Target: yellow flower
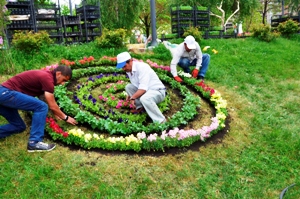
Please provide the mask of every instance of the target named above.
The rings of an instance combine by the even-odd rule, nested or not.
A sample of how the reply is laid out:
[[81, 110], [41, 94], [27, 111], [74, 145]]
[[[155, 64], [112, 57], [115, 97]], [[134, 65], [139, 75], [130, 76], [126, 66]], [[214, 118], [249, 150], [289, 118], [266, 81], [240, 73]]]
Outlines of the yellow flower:
[[209, 47], [210, 49], [210, 46], [205, 46], [203, 49], [203, 51], [207, 51]]
[[88, 133], [89, 134], [85, 134], [84, 136], [85, 142], [87, 142], [91, 140], [92, 139], [92, 135]]
[[214, 49], [211, 51], [215, 54], [219, 53], [218, 52], [218, 51]]
[[84, 134], [84, 133], [81, 129], [77, 129], [76, 128], [69, 130], [69, 134], [71, 134], [78, 137], [82, 137]]
[[219, 123], [223, 123], [222, 120], [223, 122], [226, 118], [226, 115], [225, 114], [221, 112], [222, 113], [217, 113], [216, 116], [219, 121]]
[[94, 139], [99, 140], [100, 139], [99, 135], [94, 133], [93, 136]]

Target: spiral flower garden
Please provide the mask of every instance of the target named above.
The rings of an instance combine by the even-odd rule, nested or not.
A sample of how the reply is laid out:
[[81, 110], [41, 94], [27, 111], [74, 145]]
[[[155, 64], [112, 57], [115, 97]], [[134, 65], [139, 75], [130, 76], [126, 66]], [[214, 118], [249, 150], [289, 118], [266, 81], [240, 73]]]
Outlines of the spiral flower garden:
[[[227, 117], [227, 105], [226, 100], [223, 100], [219, 92], [204, 83], [190, 77], [190, 75], [179, 71], [179, 75], [185, 81], [182, 85], [171, 78], [170, 69], [168, 66], [162, 66], [149, 60], [146, 61], [156, 72], [167, 88], [167, 98], [158, 106], [164, 114], [169, 113], [166, 123], [160, 124], [150, 122], [146, 113], [134, 114], [130, 112], [131, 108], [126, 100], [125, 86], [129, 81], [125, 73], [121, 70], [115, 69], [116, 59], [112, 57], [106, 57], [96, 60], [92, 57], [77, 61], [62, 60], [60, 64], [68, 65], [73, 68], [73, 80], [67, 84], [55, 87], [55, 96], [60, 107], [67, 114], [73, 117], [78, 121], [79, 125], [75, 127], [67, 124], [62, 121], [57, 121], [49, 114], [47, 118], [46, 130], [54, 140], [59, 140], [70, 145], [76, 145], [86, 149], [120, 150], [123, 151], [164, 151], [169, 148], [178, 147], [187, 147], [196, 142], [206, 140], [224, 128]], [[187, 124], [194, 119], [199, 112], [201, 104], [201, 98], [207, 99], [212, 107], [215, 109], [215, 115], [211, 119], [210, 125], [195, 129], [186, 128]], [[180, 107], [177, 111], [170, 108], [174, 102], [172, 93], [176, 91], [176, 95], [180, 102]], [[43, 70], [51, 70], [58, 65], [44, 67]], [[193, 88], [193, 93], [187, 88]]]

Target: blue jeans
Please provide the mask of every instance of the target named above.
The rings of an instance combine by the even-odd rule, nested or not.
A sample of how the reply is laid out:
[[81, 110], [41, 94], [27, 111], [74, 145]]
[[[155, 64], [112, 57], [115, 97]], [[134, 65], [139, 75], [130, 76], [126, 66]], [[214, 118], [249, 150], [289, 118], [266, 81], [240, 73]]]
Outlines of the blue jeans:
[[[195, 66], [197, 61], [197, 59], [194, 59], [190, 64], [190, 60], [187, 58], [183, 57], [179, 60], [178, 64], [184, 71], [186, 73], [190, 73], [190, 66]], [[208, 69], [208, 66], [210, 62], [210, 55], [205, 53], [206, 54], [202, 54], [202, 65], [199, 71], [198, 76], [198, 77], [203, 76], [201, 77], [205, 77], [205, 75]]]
[[20, 92], [11, 90], [0, 85], [0, 113], [8, 122], [8, 124], [2, 125], [0, 127], [0, 138], [4, 138], [13, 134], [20, 133], [26, 129], [26, 125], [20, 116], [17, 110], [31, 111], [33, 112], [32, 119], [32, 123], [30, 132], [29, 141], [36, 141], [34, 142], [42, 141], [44, 137], [44, 130], [46, 122], [46, 118], [48, 111], [48, 105], [44, 102], [34, 97], [29, 96]]

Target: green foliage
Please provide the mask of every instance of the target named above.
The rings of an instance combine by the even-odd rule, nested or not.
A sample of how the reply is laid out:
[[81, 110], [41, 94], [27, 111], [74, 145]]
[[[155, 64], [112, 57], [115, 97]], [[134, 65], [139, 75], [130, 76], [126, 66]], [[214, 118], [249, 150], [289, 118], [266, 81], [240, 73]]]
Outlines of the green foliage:
[[291, 36], [292, 35], [298, 32], [299, 28], [299, 26], [298, 22], [294, 21], [291, 19], [288, 20], [279, 24], [277, 28], [277, 29], [281, 34], [283, 37], [290, 38]]
[[41, 4], [46, 5], [52, 5], [53, 4], [52, 0], [34, 0], [34, 4], [37, 5]]
[[103, 27], [110, 29], [114, 29], [125, 28], [129, 30], [131, 30], [134, 26], [135, 22], [138, 21], [138, 17], [140, 12], [140, 7], [141, 1], [139, 0], [126, 0], [128, 1], [121, 0], [117, 0], [113, 1], [109, 0], [101, 0], [101, 19]]
[[105, 29], [100, 37], [97, 37], [95, 40], [96, 45], [100, 48], [120, 48], [125, 46], [124, 39], [125, 41], [126, 31], [126, 30], [121, 28], [113, 31], [112, 31]]
[[202, 32], [200, 31], [199, 30], [197, 27], [190, 26], [184, 30], [183, 38], [184, 37], [185, 37], [189, 35], [190, 35], [194, 36], [195, 40], [199, 43], [201, 42], [202, 38]]
[[170, 60], [172, 57], [171, 52], [167, 49], [166, 48], [164, 45], [165, 44], [160, 44], [156, 46], [153, 50], [154, 54], [154, 58], [157, 59], [161, 59], [159, 60], [165, 61]]
[[271, 32], [271, 27], [269, 25], [259, 24], [260, 25], [255, 25], [250, 29], [253, 33], [253, 37], [258, 38], [258, 39], [263, 41], [270, 42], [274, 40], [275, 38], [279, 37], [279, 34], [275, 32]]
[[43, 47], [45, 46], [49, 46], [49, 45], [54, 42], [50, 39], [49, 34], [45, 31], [40, 31], [36, 33], [35, 33], [32, 31], [24, 31], [26, 32], [18, 31], [20, 32], [16, 32], [13, 36], [12, 45], [16, 48], [22, 51], [29, 53], [34, 52], [39, 50]]
[[[299, 187], [300, 183], [299, 170], [300, 165], [299, 156], [300, 139], [299, 134], [300, 107], [299, 84], [299, 65], [300, 35], [293, 35], [291, 39], [279, 38], [275, 42], [269, 43], [261, 42], [254, 38], [238, 39], [218, 39], [202, 40], [205, 44], [217, 49], [220, 53], [216, 55], [211, 54], [211, 64], [207, 73], [206, 82], [218, 89], [229, 103], [230, 127], [222, 137], [212, 137], [219, 141], [183, 149], [177, 154], [173, 154], [174, 150], [166, 150], [165, 154], [143, 152], [143, 155], [135, 155], [131, 152], [105, 152], [98, 150], [85, 151], [45, 137], [45, 142], [59, 142], [55, 150], [48, 153], [27, 154], [26, 148], [30, 127], [25, 132], [5, 138], [0, 141], [1, 155], [0, 159], [1, 163], [0, 198], [71, 198], [108, 198], [277, 198], [282, 190], [290, 184], [296, 183], [296, 186], [289, 189], [283, 198], [299, 198], [300, 192]], [[98, 49], [98, 51], [88, 45], [78, 45], [74, 46], [52, 46], [48, 52], [58, 57], [68, 54], [75, 54], [79, 56], [85, 53], [89, 55], [99, 56], [103, 53], [108, 56], [115, 56], [117, 52]], [[30, 120], [21, 112], [21, 116], [30, 124]], [[4, 118], [0, 118], [1, 124], [7, 123]], [[20, 57], [16, 55], [13, 60], [17, 62]], [[285, 73], [279, 72], [284, 65]], [[201, 112], [202, 118], [207, 112]]]
[[61, 14], [65, 16], [66, 16], [70, 14], [70, 10], [68, 6], [66, 5], [62, 5], [61, 8]]

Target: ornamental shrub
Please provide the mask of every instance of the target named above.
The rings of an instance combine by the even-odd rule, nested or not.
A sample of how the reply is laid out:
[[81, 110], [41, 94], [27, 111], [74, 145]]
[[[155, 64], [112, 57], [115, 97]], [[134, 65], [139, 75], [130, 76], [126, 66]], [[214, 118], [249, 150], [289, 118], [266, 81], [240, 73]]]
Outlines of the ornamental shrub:
[[184, 30], [184, 32], [183, 36], [185, 37], [189, 35], [192, 35], [199, 44], [202, 39], [202, 32], [200, 31], [199, 30], [197, 27], [190, 26]]
[[167, 61], [172, 59], [172, 56], [170, 50], [166, 49], [167, 48], [163, 45], [165, 44], [160, 44], [156, 46], [153, 50], [154, 53], [153, 58], [158, 59], [163, 61]]
[[120, 29], [112, 30], [103, 29], [103, 33], [100, 37], [96, 37], [95, 41], [96, 45], [100, 48], [121, 48], [125, 46], [124, 39], [125, 41], [126, 34], [126, 30], [121, 28]]
[[279, 24], [277, 28], [277, 29], [281, 34], [283, 37], [290, 38], [293, 34], [297, 33], [299, 29], [299, 25], [298, 22], [294, 21], [291, 19], [288, 20]]
[[253, 32], [253, 37], [258, 38], [258, 39], [263, 41], [270, 42], [274, 40], [275, 38], [279, 37], [280, 34], [279, 34], [275, 32], [271, 32], [271, 28], [270, 25], [258, 24], [260, 25], [255, 25], [251, 27], [251, 32]]
[[40, 31], [36, 33], [35, 33], [32, 31], [18, 31], [13, 35], [12, 46], [19, 50], [21, 50], [29, 53], [31, 52], [35, 52], [39, 50], [43, 47], [48, 46], [54, 42], [50, 39], [50, 38], [48, 33], [45, 31]]

